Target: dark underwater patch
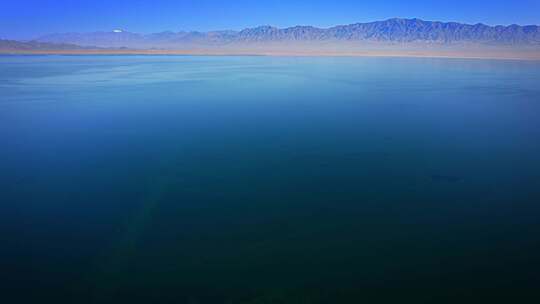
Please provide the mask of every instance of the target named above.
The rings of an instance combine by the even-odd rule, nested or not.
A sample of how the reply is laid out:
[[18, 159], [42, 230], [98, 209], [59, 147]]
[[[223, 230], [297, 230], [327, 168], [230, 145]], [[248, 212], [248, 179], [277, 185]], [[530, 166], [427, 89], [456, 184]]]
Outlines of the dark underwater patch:
[[464, 179], [458, 176], [448, 175], [433, 174], [432, 176], [431, 174], [431, 180], [434, 182], [438, 182], [455, 183], [460, 182]]

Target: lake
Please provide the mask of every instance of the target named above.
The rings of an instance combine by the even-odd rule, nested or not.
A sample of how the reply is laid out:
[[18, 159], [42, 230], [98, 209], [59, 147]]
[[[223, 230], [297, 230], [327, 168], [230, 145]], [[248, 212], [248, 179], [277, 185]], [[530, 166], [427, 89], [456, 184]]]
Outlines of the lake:
[[516, 61], [413, 58], [136, 56], [0, 56], [0, 276], [14, 303], [62, 302], [73, 303], [389, 303], [524, 302], [538, 295], [540, 255], [540, 61]]

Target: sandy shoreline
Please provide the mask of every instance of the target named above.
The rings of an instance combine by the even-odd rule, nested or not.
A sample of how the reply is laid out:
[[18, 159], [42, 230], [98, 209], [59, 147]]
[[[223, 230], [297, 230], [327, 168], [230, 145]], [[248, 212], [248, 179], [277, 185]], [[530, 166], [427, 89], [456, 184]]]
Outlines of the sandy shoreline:
[[425, 58], [444, 58], [467, 59], [489, 59], [512, 60], [540, 60], [540, 52], [484, 52], [476, 50], [474, 52], [458, 51], [447, 51], [443, 50], [437, 51], [420, 51], [416, 50], [412, 51], [394, 51], [390, 50], [376, 51], [338, 51], [334, 52], [330, 51], [276, 51], [254, 50], [138, 50], [120, 49], [116, 50], [104, 49], [86, 49], [84, 50], [0, 50], [0, 55], [179, 55], [202, 56], [260, 56], [301, 57], [402, 57]]

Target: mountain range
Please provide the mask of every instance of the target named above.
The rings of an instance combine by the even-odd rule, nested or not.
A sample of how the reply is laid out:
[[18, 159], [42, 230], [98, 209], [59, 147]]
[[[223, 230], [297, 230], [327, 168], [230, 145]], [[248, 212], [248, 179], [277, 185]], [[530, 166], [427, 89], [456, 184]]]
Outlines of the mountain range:
[[53, 43], [37, 41], [27, 41], [27, 42], [12, 40], [4, 40], [0, 39], [0, 50], [7, 51], [26, 51], [40, 50], [44, 51], [59, 50], [82, 50], [87, 48], [73, 44], [57, 43]]
[[404, 19], [394, 18], [389, 20], [336, 26], [328, 28], [319, 28], [311, 26], [297, 26], [282, 29], [270, 26], [262, 26], [236, 31], [229, 30], [204, 32], [170, 31], [148, 34], [136, 33], [120, 30], [80, 33], [62, 33], [46, 35], [30, 41], [0, 40], [0, 54], [171, 54], [194, 55], [259, 55], [312, 56], [392, 56], [521, 59], [540, 60], [540, 27], [535, 25], [522, 26], [518, 25], [501, 26], [475, 25], [452, 22], [436, 22], [417, 19]]
[[311, 26], [297, 26], [282, 29], [270, 26], [262, 26], [236, 31], [186, 32], [185, 31], [175, 32], [170, 31], [150, 34], [141, 34], [118, 30], [107, 32], [75, 33], [62, 33], [43, 36], [36, 39], [37, 42], [46, 43], [72, 44], [82, 46], [107, 47], [120, 47], [144, 49], [178, 49], [197, 46], [219, 46], [239, 44], [250, 44], [290, 42], [330, 42], [334, 43], [345, 42], [390, 43], [428, 43], [441, 45], [464, 44], [473, 44], [495, 46], [540, 46], [540, 27], [535, 25], [521, 26], [517, 25], [501, 26], [491, 26], [480, 24], [475, 25], [452, 22], [436, 22], [417, 19], [405, 19], [396, 18], [388, 20], [337, 26], [323, 29]]

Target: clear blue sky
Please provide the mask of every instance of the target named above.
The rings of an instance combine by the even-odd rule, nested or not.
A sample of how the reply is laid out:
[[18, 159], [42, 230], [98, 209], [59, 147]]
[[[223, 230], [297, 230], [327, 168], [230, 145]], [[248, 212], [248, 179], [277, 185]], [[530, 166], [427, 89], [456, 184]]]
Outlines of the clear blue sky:
[[106, 1], [92, 0], [0, 0], [0, 38], [29, 39], [46, 33], [61, 32], [109, 30], [118, 28], [130, 31], [146, 33], [168, 30], [197, 30], [204, 31], [220, 29], [239, 29], [260, 25], [272, 25], [280, 27], [299, 25], [312, 25], [321, 27], [386, 19], [394, 17], [417, 18], [431, 20], [494, 24], [540, 24], [540, 0], [491, 0], [452, 0], [442, 1], [408, 0], [369, 1], [355, 0], [280, 0], [223, 1], [201, 0], [112, 0]]

